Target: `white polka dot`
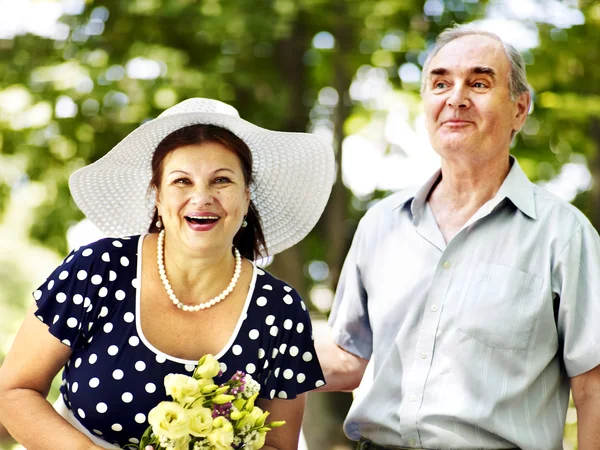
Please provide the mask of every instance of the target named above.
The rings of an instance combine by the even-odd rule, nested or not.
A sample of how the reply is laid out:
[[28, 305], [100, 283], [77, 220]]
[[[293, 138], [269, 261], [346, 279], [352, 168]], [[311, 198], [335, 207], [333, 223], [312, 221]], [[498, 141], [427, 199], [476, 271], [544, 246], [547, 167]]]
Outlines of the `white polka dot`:
[[262, 275], [261, 276], [265, 274], [265, 272], [259, 268], [257, 267], [256, 271], [258, 275]]
[[145, 388], [146, 392], [150, 393], [154, 393], [156, 390], [156, 385], [153, 383], [147, 383], [145, 386]]
[[262, 296], [258, 298], [256, 302], [258, 306], [263, 307], [267, 304], [267, 300], [266, 297]]
[[270, 334], [275, 337], [276, 336], [277, 336], [279, 331], [277, 326], [272, 326], [270, 329]]
[[125, 292], [122, 290], [118, 290], [115, 294], [116, 299], [120, 301], [122, 301], [125, 297]]
[[265, 323], [270, 326], [271, 325], [273, 325], [275, 321], [275, 317], [274, 315], [270, 315], [266, 317]]
[[74, 304], [76, 305], [80, 305], [84, 300], [83, 296], [79, 294], [75, 294], [72, 299]]
[[44, 322], [44, 320], [43, 316], [39, 315], [35, 316], [42, 322]]
[[293, 321], [289, 319], [286, 319], [284, 322], [283, 327], [287, 330], [291, 330], [293, 327]]
[[134, 321], [135, 317], [133, 313], [129, 312], [127, 312], [124, 316], [124, 321], [128, 323], [132, 323]]
[[88, 308], [91, 304], [91, 300], [87, 297], [85, 297], [83, 306], [84, 308]]
[[56, 301], [59, 303], [64, 303], [67, 297], [64, 293], [60, 292], [56, 294]]
[[269, 360], [267, 359], [266, 358], [263, 366], [264, 369], [268, 368], [269, 364]]
[[104, 306], [103, 306], [98, 316], [99, 318], [104, 317], [106, 317], [108, 314], [108, 308]]
[[283, 289], [287, 292], [291, 292], [292, 290], [292, 288], [291, 287], [286, 285], [286, 286], [283, 287]]
[[130, 438], [129, 441], [130, 442], [134, 444], [138, 444], [139, 442], [140, 441], [136, 438]]
[[139, 361], [135, 363], [135, 369], [140, 372], [145, 370], [146, 369], [146, 365], [145, 362], [141, 361]]
[[163, 355], [156, 355], [155, 359], [157, 362], [162, 364], [163, 363], [166, 361], [166, 357]]
[[110, 270], [109, 273], [109, 281], [115, 281], [117, 277], [117, 275], [115, 271]]
[[292, 378], [294, 374], [292, 370], [290, 369], [285, 369], [283, 373], [283, 377], [288, 380]]
[[270, 391], [270, 398], [273, 399], [276, 393], [275, 389], [274, 389]]
[[130, 392], [127, 392], [123, 393], [121, 398], [124, 403], [129, 403], [133, 401], [133, 396]]
[[324, 385], [326, 383], [322, 380], [318, 380], [315, 384], [315, 385], [317, 388]]
[[302, 333], [304, 329], [304, 325], [301, 321], [300, 323], [298, 323], [296, 327], [296, 331], [299, 333]]
[[100, 380], [96, 377], [94, 377], [89, 380], [89, 385], [91, 388], [95, 388], [99, 386], [100, 382]]
[[108, 252], [104, 252], [101, 257], [102, 261], [106, 262], [110, 262], [110, 256]]
[[71, 345], [71, 344], [70, 340], [66, 339], [63, 339], [61, 342], [66, 345], [70, 347]]
[[249, 337], [251, 340], [255, 340], [258, 339], [259, 335], [259, 331], [255, 329], [252, 329], [249, 333]]
[[302, 356], [302, 359], [307, 362], [309, 362], [313, 359], [313, 355], [309, 352], [305, 352]]
[[78, 324], [78, 320], [76, 318], [72, 317], [67, 320], [67, 326], [70, 328], [76, 328]]
[[82, 358], [77, 358], [74, 364], [75, 369], [76, 368], [79, 368], [82, 362]]
[[134, 288], [137, 289], [138, 289], [139, 285], [139, 282], [137, 278], [134, 278], [131, 283]]
[[280, 368], [281, 367], [276, 367], [278, 368], [275, 368], [274, 372], [274, 376], [277, 378], [279, 376]]
[[115, 380], [120, 380], [123, 378], [124, 374], [124, 373], [121, 369], [117, 369], [113, 371], [112, 375]]
[[136, 336], [131, 336], [128, 341], [130, 345], [135, 347], [135, 346], [139, 345], [140, 341], [140, 339]]
[[246, 365], [246, 372], [250, 374], [253, 374], [256, 370], [256, 366], [252, 363], [250, 363]]
[[94, 364], [96, 363], [98, 358], [96, 354], [91, 354], [88, 359], [89, 364]]
[[290, 346], [289, 352], [288, 352], [290, 356], [294, 357], [298, 355], [299, 351], [298, 347], [296, 346], [292, 346], [291, 348]]
[[96, 274], [97, 275], [93, 275], [91, 279], [91, 283], [95, 285], [98, 285], [102, 283], [102, 278], [100, 275]]
[[127, 257], [123, 256], [120, 260], [121, 265], [125, 267], [129, 266], [129, 259]]
[[118, 248], [124, 247], [123, 246], [123, 245], [120, 241], [116, 241], [116, 240], [112, 242], [112, 245]]
[[53, 324], [54, 324], [59, 320], [60, 316], [58, 314], [54, 316], [53, 320]]
[[70, 255], [65, 261], [65, 263], [69, 263], [74, 257], [74, 255]]
[[306, 309], [307, 309], [305, 304], [303, 300], [300, 301], [300, 302], [302, 309], [306, 311]]
[[284, 354], [287, 348], [287, 344], [286, 343], [282, 343], [279, 348], [279, 352], [282, 354]]
[[261, 359], [265, 357], [265, 350], [261, 348], [259, 348], [258, 353], [258, 358]]
[[109, 355], [114, 356], [118, 353], [119, 349], [118, 346], [114, 345], [111, 345], [108, 349], [108, 353]]
[[220, 368], [223, 373], [225, 373], [227, 370], [227, 365], [223, 362], [218, 363], [220, 364]]
[[71, 391], [72, 393], [76, 393], [78, 390], [78, 384], [79, 383], [75, 382], [71, 385]]
[[84, 270], [79, 270], [77, 274], [77, 278], [80, 280], [85, 280], [87, 277], [87, 272]]
[[296, 378], [298, 383], [302, 383], [304, 382], [306, 378], [305, 374], [301, 373], [299, 373]]
[[98, 296], [104, 298], [102, 297], [106, 297], [108, 293], [108, 289], [106, 287], [101, 287], [98, 293]]
[[193, 364], [186, 364], [184, 367], [186, 371], [191, 372], [193, 372], [195, 369], [195, 365]]
[[93, 250], [89, 248], [88, 248], [84, 250], [83, 249], [82, 256], [86, 257], [91, 255], [93, 252]]
[[283, 299], [283, 300], [286, 304], [291, 305], [293, 303], [293, 299], [290, 294], [286, 294]]
[[232, 348], [232, 352], [236, 355], [240, 355], [242, 352], [242, 348], [241, 346], [236, 344]]
[[272, 351], [272, 355], [270, 356], [274, 359], [278, 354], [278, 350], [279, 349], [275, 348]]
[[106, 404], [102, 402], [101, 402], [96, 405], [96, 410], [100, 413], [102, 414], [107, 412], [108, 408]]
[[88, 331], [90, 331], [93, 325], [93, 322], [90, 322], [88, 325]]
[[110, 333], [113, 329], [113, 324], [109, 322], [110, 323], [106, 323], [103, 327], [103, 329], [105, 333]]
[[146, 417], [144, 414], [140, 413], [139, 413], [135, 415], [135, 421], [140, 424], [144, 423], [146, 421]]
[[64, 270], [59, 274], [59, 277], [57, 277], [61, 280], [64, 280], [68, 277], [69, 273], [68, 271]]
[[287, 399], [287, 393], [284, 391], [280, 391], [277, 396], [282, 399]]
[[77, 411], [79, 416], [82, 418], [85, 418], [85, 413], [80, 407]]
[[122, 431], [123, 428], [121, 424], [116, 423], [111, 426], [111, 428], [112, 430], [117, 432]]
[[263, 286], [264, 291], [265, 290], [272, 291], [272, 289], [273, 289], [271, 285], [267, 284]]

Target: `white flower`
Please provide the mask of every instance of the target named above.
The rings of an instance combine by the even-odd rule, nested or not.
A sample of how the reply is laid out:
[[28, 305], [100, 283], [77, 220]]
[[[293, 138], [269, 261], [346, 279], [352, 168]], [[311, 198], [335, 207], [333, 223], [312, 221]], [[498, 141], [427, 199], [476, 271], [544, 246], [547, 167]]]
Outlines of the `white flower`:
[[260, 391], [260, 384], [251, 377], [251, 375], [247, 374], [244, 376], [245, 385], [243, 393], [244, 398], [248, 399], [249, 398]]

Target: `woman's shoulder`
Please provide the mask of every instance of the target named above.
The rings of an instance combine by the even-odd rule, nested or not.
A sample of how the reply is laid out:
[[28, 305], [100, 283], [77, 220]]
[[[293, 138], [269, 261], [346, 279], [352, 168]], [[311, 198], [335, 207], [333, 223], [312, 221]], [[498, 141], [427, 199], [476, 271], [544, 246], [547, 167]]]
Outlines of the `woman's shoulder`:
[[265, 269], [256, 266], [257, 275], [255, 285], [255, 295], [259, 296], [263, 296], [267, 298], [272, 298], [281, 299], [284, 305], [293, 305], [304, 311], [307, 310], [306, 306], [300, 295], [295, 288], [285, 281], [278, 278], [273, 275]]
[[87, 244], [82, 245], [72, 250], [65, 260], [67, 263], [74, 259], [81, 261], [83, 259], [90, 261], [101, 260], [105, 263], [117, 262], [121, 258], [136, 254], [140, 235], [130, 236], [117, 238], [109, 237], [105, 237]]

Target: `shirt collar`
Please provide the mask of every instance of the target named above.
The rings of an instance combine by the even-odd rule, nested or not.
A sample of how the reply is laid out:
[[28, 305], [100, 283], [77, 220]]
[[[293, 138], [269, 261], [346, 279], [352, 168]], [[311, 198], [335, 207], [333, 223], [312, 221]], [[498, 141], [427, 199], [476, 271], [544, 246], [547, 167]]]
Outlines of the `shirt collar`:
[[[517, 208], [532, 219], [536, 219], [535, 200], [533, 185], [529, 180], [514, 157], [509, 155], [511, 166], [509, 172], [495, 196], [493, 200], [494, 207], [501, 202], [504, 198], [508, 198]], [[411, 201], [410, 209], [414, 218], [418, 220], [421, 215], [430, 192], [441, 177], [441, 169], [439, 169], [417, 190], [407, 190], [404, 195], [400, 196], [399, 201], [395, 208], [399, 208]]]

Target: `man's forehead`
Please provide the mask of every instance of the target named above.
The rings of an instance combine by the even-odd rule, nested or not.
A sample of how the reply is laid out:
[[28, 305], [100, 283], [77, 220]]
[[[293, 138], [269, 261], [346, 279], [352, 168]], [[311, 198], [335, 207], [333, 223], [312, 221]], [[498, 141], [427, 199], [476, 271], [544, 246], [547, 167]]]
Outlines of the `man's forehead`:
[[453, 40], [440, 49], [430, 62], [428, 68], [429, 73], [438, 69], [445, 69], [449, 72], [457, 70], [463, 71], [478, 67], [490, 67], [497, 73], [508, 71], [509, 65], [507, 57], [502, 43], [491, 37], [483, 35], [468, 35]]

